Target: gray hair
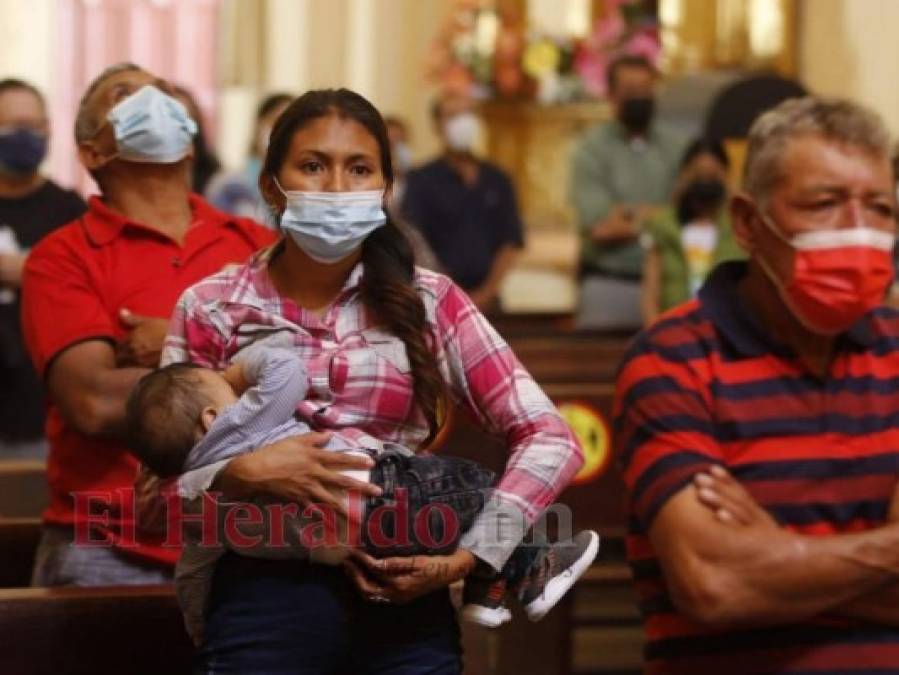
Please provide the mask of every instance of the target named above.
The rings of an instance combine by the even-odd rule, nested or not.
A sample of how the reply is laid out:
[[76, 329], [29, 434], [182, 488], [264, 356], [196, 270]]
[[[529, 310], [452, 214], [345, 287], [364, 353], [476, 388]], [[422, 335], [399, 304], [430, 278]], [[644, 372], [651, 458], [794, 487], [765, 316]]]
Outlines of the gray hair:
[[806, 135], [819, 135], [827, 139], [855, 147], [879, 158], [890, 158], [891, 139], [880, 116], [866, 108], [848, 100], [808, 96], [786, 100], [757, 118], [750, 129], [743, 175], [743, 188], [748, 194], [762, 203], [766, 201], [772, 187], [781, 177], [780, 165], [789, 140]]
[[132, 62], [122, 62], [110, 66], [103, 70], [90, 84], [80, 99], [74, 127], [74, 134], [76, 143], [80, 143], [93, 138], [101, 128], [103, 120], [94, 119], [89, 108], [90, 99], [100, 86], [109, 78], [119, 73], [145, 70]]

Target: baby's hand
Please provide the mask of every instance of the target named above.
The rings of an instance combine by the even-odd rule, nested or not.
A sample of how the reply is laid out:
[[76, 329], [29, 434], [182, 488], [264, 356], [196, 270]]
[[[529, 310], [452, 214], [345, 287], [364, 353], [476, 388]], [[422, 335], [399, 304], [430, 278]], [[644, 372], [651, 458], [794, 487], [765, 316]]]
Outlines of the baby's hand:
[[231, 386], [237, 396], [241, 396], [251, 385], [247, 380], [244, 373], [243, 364], [239, 362], [235, 362], [228, 366], [221, 374], [224, 378]]

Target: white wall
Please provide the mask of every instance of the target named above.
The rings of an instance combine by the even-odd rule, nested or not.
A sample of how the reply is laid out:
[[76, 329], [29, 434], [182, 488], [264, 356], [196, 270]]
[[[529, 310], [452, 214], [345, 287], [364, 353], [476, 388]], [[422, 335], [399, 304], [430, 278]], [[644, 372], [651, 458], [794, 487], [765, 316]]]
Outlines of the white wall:
[[812, 92], [852, 98], [879, 111], [894, 134], [899, 134], [899, 3], [895, 0], [803, 0], [800, 9], [799, 38], [800, 76]]
[[[54, 109], [59, 103], [55, 94], [55, 52], [54, 43], [56, 12], [55, 0], [0, 0], [0, 78], [15, 77], [26, 81], [37, 87], [47, 98], [51, 121], [55, 118]], [[72, 130], [56, 126], [50, 129], [52, 134], [69, 136]], [[47, 165], [53, 165], [54, 147], [51, 140], [51, 157]]]
[[230, 86], [220, 92], [220, 123], [217, 140], [220, 154], [226, 165], [233, 167], [241, 163], [248, 145], [255, 105], [265, 94], [277, 91], [300, 93], [310, 88], [346, 86], [370, 98], [384, 114], [398, 114], [410, 123], [413, 135], [413, 149], [418, 159], [423, 159], [436, 150], [436, 140], [431, 132], [429, 109], [433, 90], [424, 80], [424, 61], [435, 32], [452, 0], [265, 0], [262, 24], [266, 27], [263, 44], [264, 68], [259, 83]]

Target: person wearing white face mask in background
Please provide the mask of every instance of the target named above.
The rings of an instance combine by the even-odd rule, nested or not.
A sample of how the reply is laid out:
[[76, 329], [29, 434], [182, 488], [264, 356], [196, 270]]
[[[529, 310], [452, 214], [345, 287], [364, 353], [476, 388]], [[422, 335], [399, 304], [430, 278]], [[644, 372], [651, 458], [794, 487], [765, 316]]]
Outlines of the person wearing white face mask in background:
[[421, 231], [449, 276], [467, 291], [477, 306], [483, 310], [496, 309], [502, 280], [511, 268], [525, 240], [514, 188], [508, 175], [497, 166], [476, 156], [474, 151], [482, 132], [482, 126], [470, 99], [454, 95], [447, 95], [433, 102], [432, 112], [434, 124], [443, 146], [442, 156], [408, 173], [401, 214]]
[[[180, 549], [162, 545], [162, 535], [133, 530], [131, 491], [139, 466], [122, 439], [125, 401], [134, 383], [157, 364], [171, 311], [180, 293], [191, 284], [230, 263], [239, 262], [272, 240], [274, 234], [256, 223], [221, 213], [190, 191], [189, 170], [195, 124], [166, 82], [130, 63], [109, 67], [90, 85], [80, 101], [74, 131], [81, 162], [98, 184], [102, 195], [89, 198], [87, 214], [47, 236], [32, 251], [25, 265], [22, 288], [24, 339], [35, 367], [47, 385], [50, 501], [44, 513], [44, 532], [37, 552], [33, 580], [36, 585], [96, 585], [158, 583], [168, 580]], [[109, 546], [83, 546], [86, 540], [107, 542]], [[82, 496], [92, 494], [89, 505]]]
[[265, 153], [273, 125], [292, 99], [292, 95], [282, 92], [268, 95], [260, 103], [257, 110], [247, 159], [243, 167], [238, 170], [218, 173], [210, 182], [206, 188], [204, 194], [212, 205], [225, 212], [254, 219], [274, 227], [276, 223], [267, 222], [268, 212], [258, 188], [258, 183], [262, 158]]
[[412, 245], [416, 265], [438, 272], [445, 272], [430, 246], [420, 230], [402, 216], [401, 207], [405, 193], [406, 177], [413, 167], [413, 159], [410, 144], [410, 133], [406, 121], [397, 116], [385, 116], [384, 120], [388, 133], [394, 165], [394, 186], [388, 198], [387, 207], [391, 217]]
[[28, 358], [20, 328], [20, 292], [22, 270], [29, 250], [50, 232], [84, 212], [85, 204], [75, 192], [63, 189], [41, 174], [40, 165], [47, 151], [49, 131], [45, 101], [37, 89], [22, 80], [8, 79], [0, 81], [0, 459], [43, 457], [47, 451], [43, 436], [44, 410], [41, 385]]
[[410, 135], [407, 123], [401, 118], [397, 116], [385, 116], [384, 120], [387, 127], [391, 150], [394, 163], [395, 179], [394, 187], [390, 199], [390, 209], [394, 210], [402, 202], [402, 198], [405, 192], [405, 184], [406, 176], [413, 167], [412, 151], [410, 145]]

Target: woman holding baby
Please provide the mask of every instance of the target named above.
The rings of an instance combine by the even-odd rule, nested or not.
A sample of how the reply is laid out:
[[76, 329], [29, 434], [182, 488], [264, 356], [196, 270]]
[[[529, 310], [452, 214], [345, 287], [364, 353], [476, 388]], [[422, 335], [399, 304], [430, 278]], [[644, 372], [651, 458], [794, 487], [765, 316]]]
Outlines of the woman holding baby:
[[168, 362], [188, 360], [222, 370], [239, 350], [260, 337], [286, 333], [307, 365], [310, 391], [297, 410], [299, 417], [321, 432], [282, 441], [231, 460], [223, 469], [193, 477], [190, 490], [217, 489], [233, 500], [262, 495], [305, 503], [322, 502], [340, 508], [332, 490], [351, 487], [375, 495], [375, 487], [349, 478], [343, 471], [370, 467], [368, 460], [322, 450], [328, 430], [356, 429], [376, 439], [421, 449], [433, 442], [449, 404], [462, 406], [487, 430], [504, 438], [510, 455], [507, 466], [495, 489], [497, 505], [485, 508], [454, 554], [378, 560], [359, 554], [343, 570], [294, 561], [261, 560], [229, 554], [218, 562], [199, 660], [202, 672], [279, 673], [419, 673], [460, 674], [459, 631], [446, 587], [467, 575], [478, 560], [499, 569], [519, 542], [527, 526], [556, 498], [582, 463], [580, 450], [567, 426], [509, 348], [462, 291], [444, 276], [414, 267], [409, 243], [383, 212], [394, 180], [387, 134], [381, 115], [365, 98], [347, 90], [311, 91], [293, 102], [275, 124], [260, 178], [261, 192], [282, 226], [283, 238], [244, 265], [223, 271], [188, 290], [179, 302], [163, 359]]

